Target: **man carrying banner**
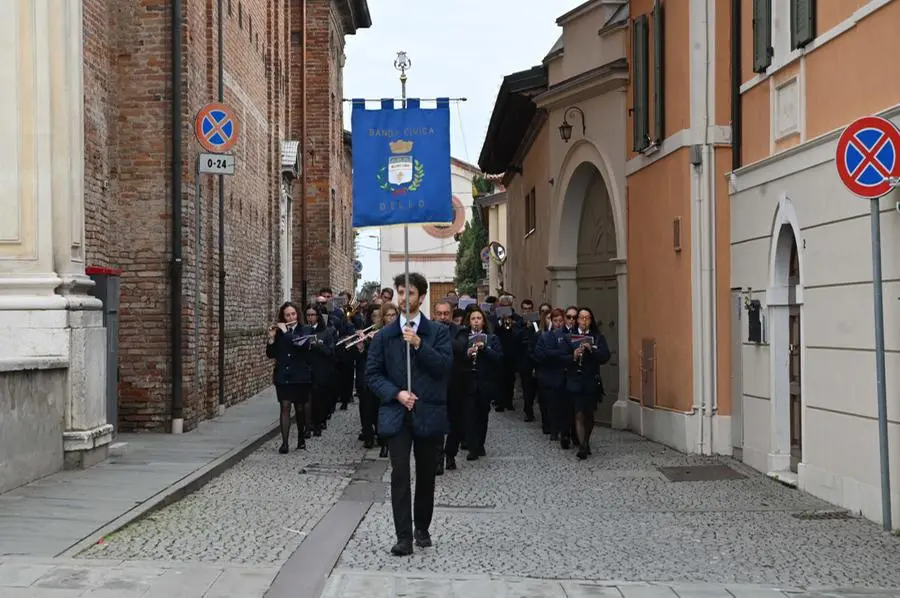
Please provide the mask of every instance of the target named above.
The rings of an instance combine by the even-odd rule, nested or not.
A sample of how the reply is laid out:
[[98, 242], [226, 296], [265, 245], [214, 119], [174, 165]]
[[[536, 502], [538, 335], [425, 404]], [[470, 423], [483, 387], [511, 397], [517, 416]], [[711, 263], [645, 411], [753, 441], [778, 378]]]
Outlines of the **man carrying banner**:
[[[429, 288], [426, 279], [420, 273], [409, 273], [409, 286], [404, 286], [406, 275], [398, 275], [394, 282], [400, 305], [409, 306], [409, 310], [373, 338], [367, 362], [366, 377], [370, 388], [380, 400], [378, 434], [388, 438], [392, 470], [391, 479], [391, 497], [397, 542], [390, 551], [396, 556], [405, 556], [413, 553], [413, 539], [418, 547], [428, 547], [432, 545], [429, 529], [433, 513], [438, 441], [447, 431], [447, 388], [451, 373], [452, 353], [448, 328], [428, 320], [418, 309]], [[416, 473], [415, 506], [411, 505], [410, 450], [414, 452]], [[407, 347], [412, 349], [411, 368], [412, 389], [407, 389]]]

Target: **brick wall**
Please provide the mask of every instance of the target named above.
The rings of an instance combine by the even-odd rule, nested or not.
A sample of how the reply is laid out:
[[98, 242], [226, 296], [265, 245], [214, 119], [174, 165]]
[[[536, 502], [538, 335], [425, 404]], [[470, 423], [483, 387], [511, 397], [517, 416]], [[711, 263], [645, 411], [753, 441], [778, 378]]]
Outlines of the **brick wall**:
[[[352, 202], [348, 189], [351, 173], [346, 161], [343, 131], [343, 81], [344, 45], [345, 33], [334, 2], [327, 0], [308, 0], [307, 46], [308, 70], [306, 162], [307, 167], [306, 242], [307, 278], [311, 295], [323, 286], [331, 286], [335, 292], [353, 289], [353, 245], [350, 225]], [[294, 187], [295, 212], [294, 229], [294, 296], [301, 297], [301, 262], [303, 258], [301, 246], [300, 185]], [[292, 73], [292, 106], [299, 107], [302, 100], [301, 72], [298, 66]], [[301, 122], [298, 108], [292, 114], [291, 131], [300, 139]], [[295, 31], [300, 32], [299, 18], [294, 20]]]
[[[168, 2], [141, 0], [84, 0], [85, 63], [85, 206], [89, 264], [123, 269], [120, 321], [120, 388], [119, 417], [122, 430], [168, 431], [171, 416], [170, 263], [171, 253], [171, 100], [170, 7]], [[240, 124], [236, 175], [224, 179], [226, 301], [226, 367], [224, 387], [227, 404], [243, 400], [271, 383], [271, 365], [264, 355], [264, 329], [272, 321], [280, 296], [278, 220], [280, 181], [280, 141], [300, 138], [297, 116], [300, 53], [291, 36], [299, 19], [299, 0], [224, 0], [225, 102], [236, 111]], [[184, 0], [182, 211], [183, 281], [183, 381], [185, 430], [215, 413], [218, 402], [218, 287], [220, 259], [218, 248], [218, 180], [206, 174], [197, 181], [194, 172], [199, 146], [193, 138], [193, 117], [205, 103], [217, 100], [217, 0]], [[309, 99], [311, 126], [323, 113], [332, 124], [341, 118], [339, 67], [333, 54], [314, 47], [308, 54], [311, 92], [316, 85], [321, 91]], [[316, 189], [341, 188], [345, 163], [331, 159], [331, 131], [310, 131]], [[343, 32], [335, 29], [329, 0], [310, 0], [309, 27], [319, 41], [335, 32], [343, 49]], [[339, 264], [319, 263], [326, 251], [310, 259], [320, 277], [332, 270], [332, 282], [339, 287], [349, 262], [345, 259]], [[315, 201], [310, 229], [329, 219], [327, 194]], [[330, 105], [330, 93], [335, 93], [336, 107]]]

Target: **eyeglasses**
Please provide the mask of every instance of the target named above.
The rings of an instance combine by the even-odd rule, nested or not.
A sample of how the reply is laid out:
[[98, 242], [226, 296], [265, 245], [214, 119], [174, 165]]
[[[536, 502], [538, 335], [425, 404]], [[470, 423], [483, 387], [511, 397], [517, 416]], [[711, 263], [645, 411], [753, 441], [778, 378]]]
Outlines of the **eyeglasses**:
[[575, 314], [567, 314], [566, 313], [565, 318], [571, 320], [577, 319], [577, 315]]

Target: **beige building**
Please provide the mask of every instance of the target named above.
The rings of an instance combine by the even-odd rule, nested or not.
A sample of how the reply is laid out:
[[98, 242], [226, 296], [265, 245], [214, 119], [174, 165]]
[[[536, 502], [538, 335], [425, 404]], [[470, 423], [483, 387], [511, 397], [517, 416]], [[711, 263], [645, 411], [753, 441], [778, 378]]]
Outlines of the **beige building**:
[[563, 33], [540, 66], [504, 77], [478, 165], [488, 173], [506, 172], [508, 214], [508, 238], [507, 287], [519, 298], [529, 297], [538, 302], [545, 300], [562, 307], [571, 304], [591, 306], [614, 356], [603, 372], [606, 395], [596, 418], [621, 428], [628, 426], [628, 355], [625, 181], [625, 93], [628, 77], [625, 53], [627, 38], [628, 8], [625, 2], [589, 1], [556, 20]]
[[[850, 0], [839, 2], [819, 1], [814, 12], [792, 15], [789, 2], [745, 2], [741, 16], [740, 76], [737, 89], [742, 126], [735, 139], [740, 151], [737, 167], [730, 175], [732, 313], [734, 341], [735, 446], [747, 464], [831, 502], [881, 522], [882, 514], [875, 369], [870, 204], [850, 193], [839, 180], [835, 164], [838, 136], [849, 123], [861, 116], [880, 115], [900, 124], [900, 78], [883, 76], [900, 47], [894, 28], [900, 21], [900, 1]], [[881, 214], [888, 418], [894, 528], [900, 520], [900, 389], [895, 373], [900, 370], [900, 270], [897, 203], [900, 199], [896, 191], [881, 200]], [[900, 160], [900, 147], [878, 155], [888, 162]], [[762, 23], [763, 29], [756, 38], [750, 33]], [[874, 86], [860, 86], [862, 81], [878, 81]]]
[[105, 457], [114, 427], [106, 422], [106, 331], [103, 326], [100, 300], [87, 295], [94, 283], [85, 275], [84, 173], [82, 49], [82, 1], [60, 0], [52, 4], [27, 0], [5, 0], [0, 3], [0, 54], [10, 58], [0, 63], [0, 108], [7, 117], [0, 119], [0, 155], [5, 173], [0, 179], [0, 492], [70, 466], [87, 466]]
[[[483, 221], [487, 230], [489, 243], [497, 242], [505, 248], [507, 247], [508, 235], [507, 191], [500, 191], [492, 194], [479, 197], [475, 199], [475, 206], [480, 209]], [[508, 288], [505, 264], [501, 265], [495, 259], [490, 259], [487, 264], [486, 272], [487, 278], [487, 289], [486, 294], [497, 296]]]

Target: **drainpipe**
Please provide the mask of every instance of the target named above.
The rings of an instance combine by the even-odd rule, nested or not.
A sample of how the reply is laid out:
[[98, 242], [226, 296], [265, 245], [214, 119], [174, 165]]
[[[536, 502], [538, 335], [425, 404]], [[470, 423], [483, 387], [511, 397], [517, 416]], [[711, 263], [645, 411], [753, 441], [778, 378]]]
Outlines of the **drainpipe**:
[[182, 103], [182, 49], [183, 7], [182, 0], [172, 0], [171, 17], [172, 70], [171, 75], [172, 98], [171, 102], [172, 138], [171, 180], [172, 224], [170, 275], [171, 303], [170, 321], [171, 327], [172, 411], [172, 434], [180, 434], [183, 430], [182, 342], [182, 277], [183, 259], [181, 238], [182, 218], [182, 200], [181, 196], [183, 155], [182, 148], [182, 130], [183, 126]]
[[731, 0], [731, 75], [732, 79], [731, 92], [732, 136], [732, 170], [736, 170], [741, 167], [742, 161], [741, 149], [742, 141], [742, 108], [740, 88], [741, 84], [741, 20], [740, 16], [741, 6], [741, 0]]
[[301, 216], [300, 247], [301, 262], [300, 273], [301, 304], [305, 304], [308, 300], [307, 259], [306, 229], [307, 225], [307, 154], [308, 147], [307, 110], [308, 87], [307, 82], [307, 0], [302, 0], [301, 7], [301, 78], [302, 94], [300, 107], [301, 133], [299, 150], [301, 155], [300, 165], [301, 169], [301, 194], [300, 198]]
[[[226, 279], [225, 258], [225, 206], [224, 175], [219, 175], [218, 180], [218, 243], [219, 261], [218, 284], [218, 354], [217, 358], [218, 394], [218, 415], [223, 415], [225, 411], [225, 335], [225, 283]], [[217, 25], [218, 47], [218, 101], [224, 104], [224, 37], [223, 0], [218, 0], [218, 21]]]

